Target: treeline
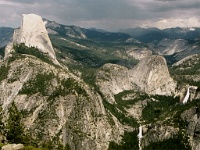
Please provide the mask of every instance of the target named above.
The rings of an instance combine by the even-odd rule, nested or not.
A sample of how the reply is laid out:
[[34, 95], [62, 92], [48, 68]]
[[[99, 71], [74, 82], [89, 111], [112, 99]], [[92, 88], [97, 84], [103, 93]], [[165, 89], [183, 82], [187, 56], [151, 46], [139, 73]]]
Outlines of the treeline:
[[34, 56], [47, 63], [53, 65], [55, 65], [48, 57], [45, 53], [40, 52], [37, 48], [33, 47], [28, 47], [24, 45], [26, 44], [21, 43], [23, 44], [14, 45], [13, 48], [14, 49], [16, 53], [21, 54], [25, 54]]

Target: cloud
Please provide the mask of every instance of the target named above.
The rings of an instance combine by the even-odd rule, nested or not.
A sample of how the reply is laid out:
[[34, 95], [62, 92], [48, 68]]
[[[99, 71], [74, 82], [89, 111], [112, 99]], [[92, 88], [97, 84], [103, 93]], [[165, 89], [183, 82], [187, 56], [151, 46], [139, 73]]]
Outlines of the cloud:
[[157, 1], [167, 2], [180, 1], [184, 1], [182, 0], [154, 0]]
[[180, 19], [166, 19], [162, 20], [152, 23], [148, 24], [148, 23], [143, 25], [143, 27], [150, 27], [155, 26], [161, 29], [176, 27], [178, 26], [179, 27], [188, 27], [186, 28], [195, 27], [200, 27], [200, 23], [199, 19], [195, 17], [190, 17], [192, 18]]
[[[200, 4], [199, 0], [98, 0], [100, 1], [94, 0], [38, 0], [0, 0], [0, 26], [7, 26], [18, 27], [20, 24], [21, 14], [28, 13], [34, 13], [40, 15], [45, 18], [56, 21], [63, 24], [71, 25], [75, 25], [85, 27], [95, 27], [102, 28], [108, 30], [117, 30], [123, 28], [128, 28], [132, 27], [141, 26], [145, 24], [152, 25], [158, 25], [154, 22], [158, 22], [161, 20], [169, 20], [171, 19], [176, 20], [182, 19], [186, 20], [194, 17], [198, 18]], [[187, 24], [187, 21], [184, 22]]]
[[21, 0], [22, 1], [16, 0], [6, 0], [8, 1], [4, 0], [1, 0], [0, 3], [1, 7], [6, 6], [16, 6], [14, 7], [18, 6], [16, 7], [21, 6], [28, 6], [29, 4], [29, 6], [35, 3], [37, 1], [31, 0], [33, 1]]

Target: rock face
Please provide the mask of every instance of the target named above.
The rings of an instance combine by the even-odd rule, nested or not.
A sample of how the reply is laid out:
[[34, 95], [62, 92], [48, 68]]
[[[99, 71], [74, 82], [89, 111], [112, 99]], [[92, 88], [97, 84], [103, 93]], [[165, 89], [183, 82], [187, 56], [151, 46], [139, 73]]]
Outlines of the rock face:
[[159, 125], [151, 126], [151, 125], [146, 128], [148, 129], [145, 129], [149, 132], [144, 131], [145, 136], [144, 137], [142, 140], [142, 146], [144, 147], [150, 144], [151, 143], [152, 143], [165, 140], [170, 138], [177, 134], [179, 130], [178, 128], [174, 128], [173, 126], [165, 126], [161, 125], [157, 124]]
[[129, 50], [125, 52], [127, 53], [127, 54], [132, 57], [136, 59], [140, 60], [144, 58], [152, 55], [152, 51], [151, 51], [146, 48], [140, 48], [136, 47], [134, 48], [134, 47]]
[[4, 146], [3, 145], [2, 150], [24, 150], [24, 145], [22, 144], [9, 144]]
[[185, 111], [181, 114], [181, 118], [188, 123], [187, 130], [186, 128], [186, 132], [190, 137], [190, 143], [192, 147], [193, 150], [199, 150], [200, 148], [200, 133], [199, 135], [200, 131], [200, 113], [199, 106], [197, 107], [193, 107]]
[[104, 65], [97, 73], [97, 75], [96, 82], [100, 89], [110, 100], [110, 102], [113, 102], [113, 96], [111, 95], [114, 95], [126, 90], [139, 90], [148, 93], [146, 94], [151, 94], [156, 95], [154, 94], [163, 95], [171, 95], [175, 93], [176, 82], [171, 78], [168, 69], [165, 59], [161, 56], [150, 56], [143, 58], [135, 67], [129, 70], [125, 67], [119, 66], [120, 65], [108, 64]]
[[147, 57], [141, 60], [136, 67], [135, 67], [129, 71], [130, 81], [140, 87], [140, 89], [144, 91], [149, 94], [168, 95], [172, 95], [175, 91], [176, 84], [170, 76], [166, 62], [166, 60], [161, 56], [150, 56], [152, 57]]
[[[41, 61], [41, 60], [31, 56], [25, 56], [27, 57], [18, 59], [8, 64], [9, 72], [8, 70], [7, 78], [2, 80], [0, 83], [0, 93], [4, 93], [0, 97], [0, 104], [2, 104], [4, 114], [6, 114], [6, 110], [10, 107], [10, 104], [14, 101], [17, 107], [21, 111], [26, 112], [23, 119], [26, 131], [40, 144], [44, 140], [51, 140], [55, 137], [62, 145], [69, 144], [72, 150], [81, 149], [85, 150], [92, 149], [102, 150], [107, 149], [110, 140], [121, 140], [120, 135], [123, 135], [123, 130], [118, 122], [116, 121], [114, 126], [110, 125], [107, 118], [105, 109], [102, 103], [101, 97], [94, 91], [78, 78], [69, 72], [61, 68], [56, 68], [56, 67]], [[32, 91], [27, 93], [26, 91], [30, 90]], [[40, 83], [37, 85], [34, 83]]]
[[159, 49], [158, 54], [163, 55], [171, 55], [175, 53], [177, 53], [189, 48], [187, 41], [182, 39], [173, 40], [165, 38], [166, 39], [161, 40], [158, 44], [157, 47], [158, 51]]
[[117, 94], [125, 90], [129, 90], [133, 88], [130, 83], [128, 69], [125, 67], [119, 65], [113, 64], [105, 64], [98, 72], [96, 76], [96, 83], [99, 87], [101, 91], [105, 94], [109, 101], [112, 103], [114, 102], [114, 98], [113, 95]]
[[[23, 14], [23, 19], [20, 28], [15, 30], [14, 32], [12, 44], [11, 45], [15, 44], [19, 44], [24, 43], [26, 46], [31, 47], [35, 47], [39, 49], [42, 52], [46, 54], [56, 63], [58, 63], [56, 59], [55, 53], [50, 40], [48, 36], [47, 29], [46, 31], [45, 25], [41, 17], [37, 15], [33, 14]], [[7, 57], [12, 49], [8, 48], [7, 48], [5, 53], [5, 57]]]

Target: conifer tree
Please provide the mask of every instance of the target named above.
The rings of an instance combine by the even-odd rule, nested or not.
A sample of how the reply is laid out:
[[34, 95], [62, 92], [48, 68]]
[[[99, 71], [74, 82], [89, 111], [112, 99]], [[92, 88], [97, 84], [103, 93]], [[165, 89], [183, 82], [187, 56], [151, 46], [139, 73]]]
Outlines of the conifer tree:
[[2, 112], [2, 107], [0, 105], [0, 134], [3, 134], [4, 129], [4, 125], [2, 119], [3, 119]]
[[13, 102], [10, 107], [8, 111], [9, 115], [9, 117], [7, 123], [6, 130], [7, 128], [7, 136], [6, 134], [7, 140], [11, 143], [23, 143], [23, 138], [24, 130], [23, 125], [21, 121], [21, 116], [22, 116], [20, 112], [17, 108], [14, 102]]

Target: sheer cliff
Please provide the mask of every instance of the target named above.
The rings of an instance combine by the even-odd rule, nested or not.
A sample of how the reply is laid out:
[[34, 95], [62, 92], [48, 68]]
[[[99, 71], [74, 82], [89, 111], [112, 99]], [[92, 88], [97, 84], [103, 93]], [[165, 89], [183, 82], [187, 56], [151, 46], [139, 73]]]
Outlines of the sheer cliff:
[[[0, 143], [6, 141], [1, 140], [2, 135], [7, 137], [10, 109], [15, 104], [22, 119], [17, 122], [22, 122], [24, 131], [23, 136], [30, 137], [23, 141], [25, 145], [30, 145], [38, 147], [43, 147], [47, 149], [98, 150], [116, 150], [120, 149], [124, 150], [131, 149], [137, 150], [141, 149], [148, 150], [152, 149], [183, 150], [198, 150], [200, 146], [199, 135], [199, 108], [200, 104], [199, 79], [199, 55], [195, 55], [181, 61], [168, 68], [165, 58], [161, 56], [155, 55], [144, 44], [134, 40], [124, 34], [116, 34], [104, 32], [88, 30], [87, 31], [81, 28], [61, 25], [53, 22], [47, 22], [46, 26], [50, 33], [51, 41], [49, 38], [45, 25], [40, 16], [31, 14], [24, 15], [21, 27], [15, 31], [12, 41], [8, 44], [5, 50], [5, 57], [0, 63]], [[183, 98], [189, 94], [188, 102], [183, 104]], [[95, 39], [95, 33], [99, 33], [97, 37]]]
[[24, 43], [26, 46], [30, 47], [34, 47], [38, 48], [41, 52], [46, 53], [54, 62], [58, 64], [58, 62], [56, 58], [54, 48], [53, 50], [52, 44], [50, 40], [44, 23], [41, 17], [37, 15], [33, 14], [27, 14], [29, 15], [24, 14], [23, 16], [23, 20], [22, 21], [21, 26], [19, 29], [15, 29], [13, 37], [11, 42], [7, 48], [5, 52], [5, 58], [7, 58], [10, 54], [12, 51], [12, 45]]
[[110, 64], [106, 64], [97, 72], [96, 79], [97, 84], [101, 90], [102, 92], [106, 94], [108, 99], [110, 98], [110, 102], [114, 102], [113, 95], [114, 95], [126, 90], [138, 90], [145, 93], [155, 95], [173, 95], [175, 94], [176, 82], [170, 76], [166, 62], [165, 58], [161, 56], [157, 56], [153, 55], [155, 56], [149, 56], [144, 58], [134, 67], [130, 69], [123, 67], [119, 65]]

